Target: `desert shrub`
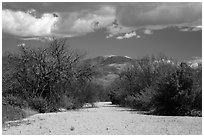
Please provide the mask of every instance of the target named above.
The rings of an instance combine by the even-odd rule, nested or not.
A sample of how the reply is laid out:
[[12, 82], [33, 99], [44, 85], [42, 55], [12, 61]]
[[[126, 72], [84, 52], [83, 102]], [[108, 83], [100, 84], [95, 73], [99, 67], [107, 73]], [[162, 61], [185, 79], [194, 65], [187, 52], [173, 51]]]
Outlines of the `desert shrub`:
[[85, 96], [84, 100], [85, 98], [86, 103], [91, 103], [92, 104], [94, 102], [98, 101], [98, 95], [97, 86], [98, 88], [97, 84], [91, 82], [87, 84], [83, 92], [84, 94], [84, 98]]
[[112, 103], [113, 104], [120, 104], [119, 101], [118, 96], [117, 98], [117, 93], [116, 93], [112, 91], [110, 91], [109, 96], [110, 100]]
[[114, 98], [115, 101], [114, 102], [118, 103], [121, 105], [123, 105], [140, 109], [142, 109], [138, 107], [141, 106], [142, 103], [140, 99], [138, 98], [145, 98], [144, 90], [148, 87], [152, 85], [152, 84], [155, 80], [156, 76], [155, 70], [155, 66], [153, 62], [155, 58], [145, 57], [144, 58], [138, 59], [133, 66], [126, 68], [123, 72], [118, 75], [121, 76], [117, 79], [117, 83], [119, 83], [112, 86], [113, 90], [110, 93], [111, 98], [112, 102]]
[[159, 115], [200, 115], [200, 112], [202, 112], [202, 66], [200, 65], [196, 68], [192, 68], [185, 63], [180, 63], [180, 65], [175, 61], [166, 57], [162, 57], [156, 58], [153, 56], [152, 58], [148, 57], [145, 57], [137, 60], [135, 64], [119, 74], [119, 76], [108, 89], [110, 98], [113, 104], [118, 104], [122, 106], [131, 107], [138, 110], [149, 111]]
[[193, 98], [192, 105], [191, 107], [196, 110], [201, 111], [202, 111], [202, 66], [203, 65], [199, 64], [198, 68], [193, 69], [193, 81], [192, 96]]
[[[77, 104], [77, 106], [82, 106], [87, 101], [82, 98], [78, 97], [83, 95], [84, 89], [91, 80], [93, 73], [93, 67], [86, 63], [82, 63], [83, 54], [71, 49], [66, 44], [66, 39], [55, 39], [46, 46], [36, 49], [32, 49], [25, 46], [21, 46], [19, 53], [9, 53], [6, 58], [8, 62], [4, 65], [3, 78], [3, 93], [6, 97], [10, 94], [16, 96], [20, 96], [24, 100], [29, 101], [29, 105], [33, 108], [39, 110], [40, 112], [51, 111], [57, 111], [60, 106], [62, 98], [66, 95], [68, 95], [76, 100], [72, 102]], [[47, 105], [48, 109], [44, 107]]]
[[[6, 122], [7, 121], [17, 120], [22, 119], [26, 117], [26, 113], [21, 109], [18, 107], [13, 106], [8, 104], [3, 104], [2, 107], [2, 124]], [[4, 126], [3, 124], [2, 126]]]
[[155, 108], [153, 108], [153, 104], [152, 100], [154, 96], [156, 91], [155, 90], [153, 86], [152, 86], [150, 87], [145, 88], [143, 92], [141, 92], [141, 94], [137, 96], [136, 100], [133, 102], [134, 108], [144, 111], [150, 111]]
[[77, 88], [74, 89], [76, 90], [72, 92], [74, 99], [74, 108], [78, 108], [83, 106], [83, 104], [88, 103], [92, 104], [97, 101], [99, 100], [97, 88], [98, 85], [90, 81], [80, 85], [76, 83], [77, 84]]
[[68, 110], [74, 108], [74, 104], [73, 97], [67, 97], [66, 94], [63, 98], [62, 96], [62, 100], [60, 101], [62, 101], [60, 106]]
[[159, 81], [156, 95], [154, 97], [154, 104], [156, 108], [156, 113], [164, 115], [173, 115], [175, 112], [175, 115], [178, 107], [178, 101], [180, 101], [175, 99], [175, 98], [178, 92], [177, 89], [177, 82], [174, 77], [170, 76], [164, 78]]
[[97, 92], [97, 97], [98, 101], [102, 101], [102, 102], [106, 101], [110, 101], [109, 96], [109, 92], [105, 86], [95, 83], [95, 87], [93, 88], [96, 90], [93, 90]]
[[125, 104], [120, 101], [124, 101], [124, 97], [126, 97], [127, 93], [123, 88], [124, 87], [120, 84], [123, 84], [121, 79], [120, 78], [116, 78], [114, 82], [108, 87], [107, 88], [106, 90], [110, 91], [109, 92], [108, 94], [111, 102], [113, 103], [111, 104], [118, 104], [123, 105]]
[[2, 102], [5, 102], [5, 104], [8, 104], [12, 106], [22, 108], [26, 108], [28, 105], [28, 103], [24, 100], [21, 98], [17, 96], [12, 95], [8, 95], [8, 96], [2, 98]]
[[28, 103], [29, 103], [29, 107], [32, 107], [30, 108], [38, 111], [38, 112], [43, 113], [47, 112], [48, 110], [48, 104], [46, 100], [41, 97], [37, 98], [38, 97], [34, 98], [31, 98]]
[[[194, 109], [192, 105], [196, 102], [195, 100], [197, 96], [196, 95], [196, 89], [194, 88], [193, 71], [195, 71], [184, 63], [181, 63], [181, 66], [178, 67], [177, 71], [164, 77], [157, 83], [156, 94], [154, 97], [154, 101], [155, 109], [156, 107], [155, 113], [162, 115], [189, 115], [192, 110]], [[202, 99], [201, 100], [202, 96], [201, 98], [197, 100], [199, 105], [201, 105]]]
[[192, 99], [193, 97], [192, 101], [191, 108], [196, 109], [194, 110], [202, 111], [202, 87], [198, 87], [200, 88], [193, 88]]

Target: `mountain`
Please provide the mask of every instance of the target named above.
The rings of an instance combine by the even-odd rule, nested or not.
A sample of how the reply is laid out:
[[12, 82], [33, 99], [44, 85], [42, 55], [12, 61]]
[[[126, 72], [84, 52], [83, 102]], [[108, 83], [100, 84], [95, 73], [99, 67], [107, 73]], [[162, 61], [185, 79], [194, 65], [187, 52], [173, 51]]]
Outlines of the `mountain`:
[[94, 80], [98, 83], [99, 83], [105, 86], [110, 84], [114, 79], [118, 77], [118, 75], [117, 74], [121, 72], [123, 70], [128, 66], [132, 64], [135, 60], [127, 56], [108, 55], [107, 55], [103, 56], [99, 56], [94, 58], [84, 60], [86, 64], [87, 63], [93, 65], [94, 65], [99, 73], [95, 78]]
[[135, 59], [131, 59], [131, 58], [127, 56], [122, 56], [110, 55], [107, 55], [103, 56], [99, 56], [95, 58], [87, 59], [86, 62], [94, 64], [98, 64], [102, 66], [110, 65], [111, 64], [115, 64], [113, 63], [118, 64], [123, 64], [127, 62], [131, 62]]
[[[96, 82], [105, 86], [109, 85], [114, 79], [118, 77], [118, 74], [122, 71], [128, 66], [132, 65], [137, 60], [129, 57], [127, 56], [108, 55], [107, 55], [103, 56], [99, 56], [97, 57], [84, 60], [85, 62], [95, 66], [99, 73], [94, 79]], [[193, 68], [199, 67], [197, 66], [200, 64], [202, 64], [202, 58], [200, 57], [194, 57], [187, 60], [181, 61], [186, 63]], [[165, 60], [165, 59], [160, 61], [173, 64], [175, 64], [176, 65], [174, 61], [172, 60]], [[155, 61], [156, 63], [161, 62], [159, 61]], [[176, 64], [179, 65], [180, 63]]]
[[111, 55], [107, 56], [107, 55], [105, 56], [99, 56], [95, 58], [87, 59], [85, 61], [86, 63], [96, 66], [98, 69], [102, 69], [105, 74], [111, 74], [109, 73], [115, 74], [119, 72], [123, 69], [128, 65], [132, 63], [136, 59], [132, 59], [129, 57], [121, 56]]

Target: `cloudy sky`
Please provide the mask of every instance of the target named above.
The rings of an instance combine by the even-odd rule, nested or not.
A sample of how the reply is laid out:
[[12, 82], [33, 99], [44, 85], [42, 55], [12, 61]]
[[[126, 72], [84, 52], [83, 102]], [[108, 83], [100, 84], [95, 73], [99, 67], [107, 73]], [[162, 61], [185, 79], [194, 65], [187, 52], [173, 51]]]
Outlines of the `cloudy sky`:
[[141, 56], [162, 53], [174, 58], [181, 59], [193, 57], [202, 57], [202, 3], [194, 2], [196, 3], [126, 3], [78, 3], [71, 2], [63, 3], [10, 3], [3, 2], [2, 5], [2, 49], [3, 53], [7, 51], [16, 51], [19, 44], [23, 43], [27, 46], [36, 47], [43, 45], [54, 37], [60, 38], [62, 37], [66, 37], [70, 46], [75, 49], [87, 52], [87, 57], [95, 57], [101, 55], [116, 55], [129, 56], [135, 58]]

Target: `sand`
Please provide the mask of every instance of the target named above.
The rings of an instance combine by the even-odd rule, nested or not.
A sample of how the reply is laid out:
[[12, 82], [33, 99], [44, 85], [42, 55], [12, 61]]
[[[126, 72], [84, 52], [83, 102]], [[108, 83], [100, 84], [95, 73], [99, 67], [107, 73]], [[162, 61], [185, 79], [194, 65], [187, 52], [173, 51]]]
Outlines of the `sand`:
[[131, 109], [111, 105], [111, 102], [101, 102], [97, 103], [95, 108], [86, 107], [79, 110], [73, 110], [64, 112], [52, 113], [41, 114], [37, 114], [25, 119], [19, 121], [11, 122], [7, 122], [11, 124], [16, 126], [8, 126], [3, 128], [2, 134], [17, 135], [50, 135], [48, 134], [57, 135], [64, 135], [68, 134], [81, 135], [139, 135], [166, 135], [170, 134], [179, 135], [191, 135], [202, 134], [202, 117], [186, 117], [164, 116], [160, 116], [144, 115], [140, 114], [136, 111], [132, 111]]

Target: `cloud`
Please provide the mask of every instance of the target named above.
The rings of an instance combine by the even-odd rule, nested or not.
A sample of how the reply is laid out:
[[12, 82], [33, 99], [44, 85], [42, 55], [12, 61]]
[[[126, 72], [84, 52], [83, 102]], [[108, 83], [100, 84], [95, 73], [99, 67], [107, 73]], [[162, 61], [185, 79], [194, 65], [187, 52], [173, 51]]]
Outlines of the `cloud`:
[[196, 26], [192, 27], [186, 26], [180, 26], [179, 29], [180, 31], [185, 32], [189, 32], [202, 30], [202, 26]]
[[17, 47], [25, 47], [26, 44], [24, 43], [20, 43], [22, 44], [18, 44]]
[[133, 31], [133, 28], [120, 26], [118, 25], [119, 26], [110, 25], [112, 26], [108, 26], [107, 29], [106, 27], [108, 35], [107, 38], [108, 38], [118, 35], [125, 33], [129, 33]]
[[69, 37], [83, 35], [88, 33], [93, 32], [98, 29], [105, 28], [111, 25], [115, 19], [115, 9], [111, 7], [105, 6], [97, 10], [93, 11], [84, 10], [80, 11], [74, 12], [59, 13], [59, 19], [56, 23], [55, 25], [56, 25], [55, 29], [51, 32], [57, 35], [61, 35]]
[[135, 36], [138, 38], [141, 38], [141, 36], [139, 35]]
[[123, 39], [123, 37], [122, 36], [118, 36], [118, 37], [115, 38], [117, 39]]
[[127, 33], [123, 36], [119, 36], [115, 38], [117, 39], [125, 39], [130, 38], [134, 36], [136, 36], [136, 32], [130, 32], [132, 33]]
[[[58, 37], [72, 37], [84, 35], [95, 31], [99, 29], [105, 29], [107, 33], [107, 38], [111, 37], [115, 37], [118, 39], [130, 38], [134, 36], [140, 39], [140, 35], [136, 35], [137, 30], [147, 35], [152, 34], [154, 30], [160, 30], [172, 26], [176, 27], [182, 31], [197, 31], [202, 30], [202, 3], [194, 2], [188, 3], [139, 3], [94, 3], [84, 4], [72, 3], [72, 6], [68, 5], [71, 3], [51, 3], [31, 4], [27, 5], [27, 8], [21, 4], [5, 5], [5, 3], [3, 7], [12, 8], [10, 9], [2, 9], [2, 30], [7, 33], [18, 36], [27, 40], [31, 39], [42, 40], [43, 38], [48, 39], [53, 36]], [[19, 5], [22, 11], [17, 10]], [[13, 5], [15, 7], [13, 11], [12, 9]]]
[[7, 9], [3, 9], [2, 13], [3, 21], [3, 25], [2, 27], [4, 32], [22, 37], [32, 37], [33, 40], [35, 36], [38, 39], [39, 36], [46, 37], [52, 36], [61, 37], [71, 37], [83, 35], [88, 33], [93, 32], [98, 29], [105, 28], [111, 25], [115, 19], [115, 11], [114, 7], [107, 6], [103, 6], [95, 10], [82, 10], [73, 12], [69, 12], [47, 13], [43, 13], [41, 17], [39, 18], [36, 17], [36, 10], [34, 9], [30, 9], [25, 12], [21, 11], [14, 11]]
[[[124, 33], [129, 33], [133, 31], [138, 31], [142, 32], [147, 35], [153, 34], [154, 29], [155, 30], [161, 30], [165, 28], [174, 26], [180, 29], [185, 26], [189, 27], [188, 31], [197, 31], [202, 30], [202, 27], [196, 27], [202, 25], [202, 7], [201, 3], [119, 3], [116, 7], [116, 23], [112, 26], [107, 27], [107, 31], [109, 34], [107, 38], [111, 37], [116, 36], [117, 39], [123, 39], [123, 36], [119, 36]], [[140, 38], [140, 36], [137, 37]]]
[[44, 42], [51, 41], [56, 37], [47, 36], [44, 36], [42, 37], [24, 37], [19, 39], [26, 41], [33, 40], [35, 40]]
[[151, 35], [149, 34], [153, 34], [152, 30], [148, 29], [146, 29], [142, 32], [144, 32], [144, 34]]
[[124, 26], [128, 27], [145, 28], [150, 28], [154, 29], [154, 27], [159, 27], [157, 26], [165, 27], [175, 25], [180, 25], [184, 24], [191, 25], [195, 22], [202, 18], [202, 4], [200, 3], [128, 3], [130, 4], [126, 3], [118, 6], [116, 11], [116, 15], [119, 22]]
[[54, 17], [53, 14], [48, 13], [44, 13], [40, 18], [37, 18], [33, 16], [29, 13], [27, 11], [27, 13], [20, 11], [14, 11], [7, 9], [2, 11], [2, 26], [3, 32], [9, 33], [10, 34], [19, 36], [23, 37], [32, 36], [46, 36], [51, 34], [52, 27], [53, 25], [57, 20], [58, 19]]

